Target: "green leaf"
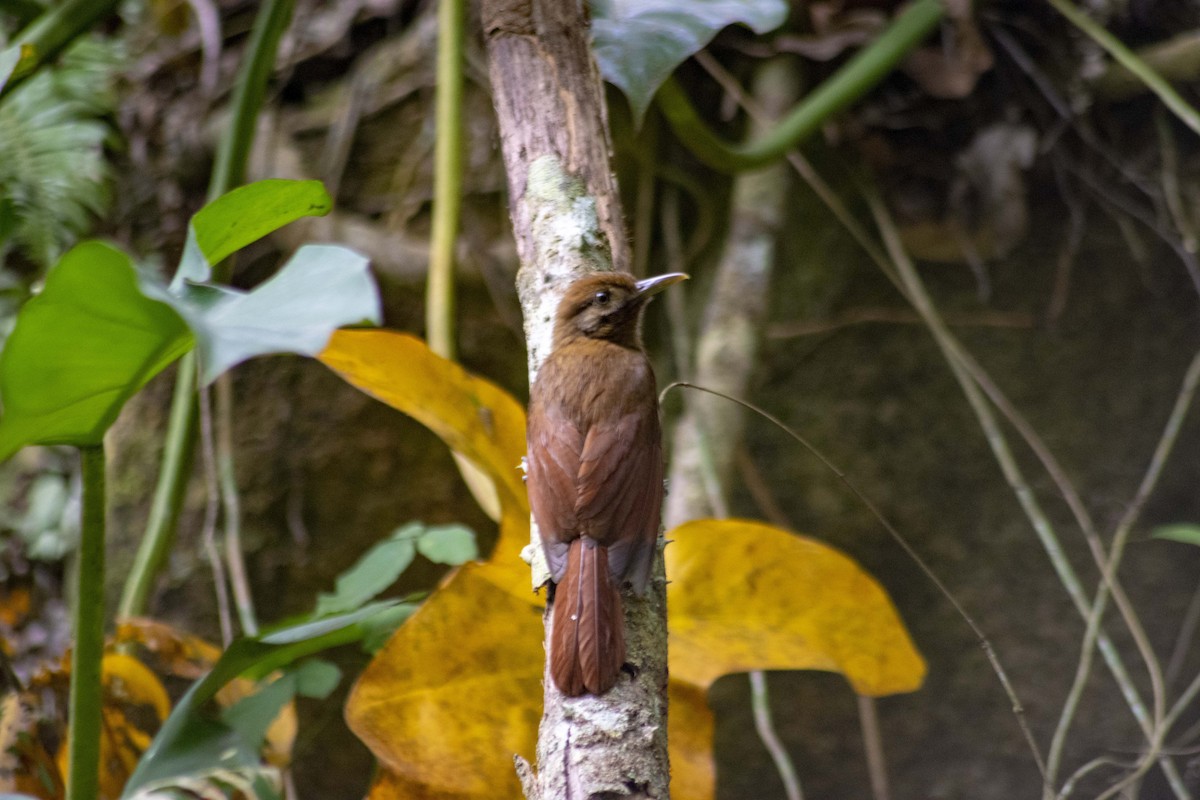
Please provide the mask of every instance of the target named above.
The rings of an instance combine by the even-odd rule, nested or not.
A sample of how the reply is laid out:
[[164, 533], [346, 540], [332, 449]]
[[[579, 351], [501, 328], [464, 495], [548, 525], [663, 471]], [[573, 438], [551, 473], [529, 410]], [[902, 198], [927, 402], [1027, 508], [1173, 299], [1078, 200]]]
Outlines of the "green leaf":
[[334, 593], [319, 595], [315, 614], [322, 616], [333, 613], [342, 613], [356, 610], [395, 582], [412, 561], [416, 551], [416, 546], [411, 538], [394, 535], [369, 549], [355, 565], [338, 577]]
[[325, 347], [334, 330], [345, 325], [381, 321], [379, 292], [369, 272], [369, 260], [349, 249], [332, 245], [308, 245], [300, 248], [277, 274], [248, 293], [222, 287], [185, 285], [182, 298], [163, 294], [156, 295], [173, 303], [195, 332], [202, 362], [202, 379], [206, 384], [233, 366], [257, 355], [287, 352], [315, 356]]
[[352, 566], [338, 577], [334, 593], [319, 595], [315, 615], [319, 617], [334, 613], [344, 613], [356, 610], [392, 585], [409, 566], [417, 552], [436, 563], [458, 565], [479, 557], [474, 532], [462, 525], [426, 526], [418, 522], [411, 522], [395, 530], [385, 539], [374, 545]]
[[362, 651], [372, 655], [381, 650], [398, 628], [419, 608], [417, 603], [404, 602], [380, 612], [361, 623], [365, 630], [361, 643]]
[[193, 216], [183, 257], [172, 283], [172, 289], [178, 291], [184, 281], [203, 282], [210, 278], [211, 268], [238, 250], [298, 219], [308, 216], [324, 216], [332, 207], [332, 201], [320, 181], [312, 180], [307, 181], [268, 179], [237, 188], [209, 203]]
[[1152, 534], [1153, 538], [1165, 539], [1200, 546], [1200, 525], [1189, 523], [1180, 523], [1156, 528]]
[[340, 670], [326, 662], [314, 660], [300, 664], [224, 711], [215, 719], [200, 700], [202, 682], [196, 683], [176, 707], [144, 755], [126, 785], [122, 797], [128, 798], [153, 785], [168, 785], [182, 780], [211, 775], [220, 770], [253, 774], [261, 764], [260, 751], [269, 727], [281, 710], [299, 694], [323, 699], [335, 688], [340, 678]]
[[417, 550], [426, 558], [436, 563], [458, 566], [468, 561], [478, 559], [478, 553], [474, 532], [465, 526], [464, 525], [431, 526], [417, 541]]
[[262, 733], [279, 708], [297, 693], [313, 697], [325, 697], [334, 687], [340, 674], [330, 665], [308, 663], [232, 707], [218, 720], [207, 706], [219, 690], [239, 676], [257, 680], [315, 653], [362, 639], [365, 635], [376, 635], [375, 621], [392, 610], [395, 603], [376, 603], [351, 614], [280, 628], [257, 637], [240, 639], [230, 644], [207, 675], [195, 682], [176, 706], [145, 753], [125, 787], [122, 798], [130, 798], [149, 785], [183, 776], [207, 774], [220, 769], [234, 770], [249, 764], [257, 765]]
[[240, 734], [245, 741], [258, 744], [265, 739], [269, 727], [281, 709], [297, 695], [320, 699], [329, 695], [341, 679], [341, 671], [333, 664], [317, 659], [303, 662], [255, 693], [244, 698], [222, 712], [221, 720]]
[[707, 45], [720, 29], [732, 24], [744, 23], [760, 34], [773, 30], [785, 21], [789, 8], [784, 0], [638, 0], [591, 0], [594, 52], [603, 77], [621, 89], [630, 102], [636, 125], [640, 122], [659, 87], [681, 63]]
[[97, 445], [127, 399], [156, 374], [193, 346], [194, 338], [181, 317], [169, 305], [146, 297], [140, 290], [133, 264], [123, 252], [100, 242], [86, 242], [69, 251], [47, 276], [44, 290], [24, 306], [0, 356], [0, 399], [3, 403], [3, 415], [0, 419], [0, 461], [27, 444]]

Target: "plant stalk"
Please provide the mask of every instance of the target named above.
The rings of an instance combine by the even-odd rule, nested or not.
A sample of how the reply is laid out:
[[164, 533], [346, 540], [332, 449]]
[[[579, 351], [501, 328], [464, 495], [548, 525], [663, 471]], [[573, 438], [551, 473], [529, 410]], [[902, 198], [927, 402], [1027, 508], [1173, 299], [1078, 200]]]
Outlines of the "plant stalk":
[[144, 614], [153, 582], [166, 558], [172, 543], [192, 462], [197, 423], [196, 386], [197, 371], [195, 351], [182, 356], [177, 368], [175, 387], [160, 470], [150, 508], [146, 530], [125, 583], [117, 612], [117, 619], [126, 619]]
[[465, 12], [463, 0], [440, 0], [438, 6], [438, 24], [434, 193], [431, 249], [426, 298], [426, 336], [431, 349], [447, 359], [455, 359], [455, 295], [454, 274], [455, 248], [460, 218], [463, 168], [463, 128], [462, 121], [464, 24]]
[[756, 168], [779, 158], [818, 130], [831, 117], [856, 101], [873, 88], [939, 24], [945, 12], [941, 0], [918, 0], [890, 24], [886, 31], [801, 101], [771, 129], [745, 145], [729, 143], [717, 136], [698, 115], [683, 91], [673, 79], [668, 79], [659, 90], [656, 101], [678, 137], [701, 160], [717, 171], [735, 172]]
[[68, 716], [69, 722], [67, 800], [94, 800], [99, 795], [100, 745], [103, 700], [101, 671], [104, 643], [104, 572], [105, 550], [105, 454], [103, 444], [81, 447], [83, 494], [80, 544], [76, 567], [77, 582], [74, 603], [74, 646], [72, 650]]

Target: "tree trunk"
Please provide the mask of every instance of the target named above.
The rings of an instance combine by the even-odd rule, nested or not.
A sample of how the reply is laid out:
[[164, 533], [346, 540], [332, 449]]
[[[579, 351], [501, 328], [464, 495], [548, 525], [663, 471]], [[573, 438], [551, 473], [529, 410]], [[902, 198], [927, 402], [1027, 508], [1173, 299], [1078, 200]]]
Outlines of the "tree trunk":
[[[482, 11], [491, 77], [509, 189], [509, 207], [521, 264], [516, 283], [524, 314], [531, 382], [549, 350], [555, 308], [566, 286], [578, 275], [597, 270], [629, 270], [629, 254], [616, 185], [609, 163], [609, 145], [602, 87], [590, 50], [587, 20], [580, 0], [484, 0]], [[627, 661], [635, 667], [635, 677], [600, 697], [564, 698], [546, 674], [544, 713], [539, 733], [537, 772], [520, 758], [517, 766], [528, 800], [604, 797], [667, 798], [669, 774], [666, 735], [666, 642], [665, 587], [660, 556], [652, 586], [644, 598], [625, 595]], [[535, 529], [531, 548], [534, 586], [541, 586], [548, 578]], [[546, 609], [547, 643], [552, 618]]]

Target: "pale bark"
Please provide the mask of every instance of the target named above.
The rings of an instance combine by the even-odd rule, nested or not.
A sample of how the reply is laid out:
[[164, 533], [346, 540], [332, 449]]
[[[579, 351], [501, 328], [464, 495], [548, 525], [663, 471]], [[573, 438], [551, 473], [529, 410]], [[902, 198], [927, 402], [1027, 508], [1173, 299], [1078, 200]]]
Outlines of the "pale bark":
[[[616, 186], [609, 163], [609, 145], [602, 87], [591, 53], [585, 15], [580, 0], [485, 0], [482, 9], [490, 72], [509, 187], [509, 206], [521, 266], [516, 280], [524, 314], [531, 382], [549, 350], [554, 310], [565, 288], [577, 275], [598, 270], [629, 270], [629, 255]], [[545, 707], [539, 735], [536, 771], [518, 756], [517, 767], [528, 800], [604, 798], [667, 798], [669, 776], [666, 743], [666, 650], [665, 595], [660, 558], [655, 580], [644, 598], [625, 595], [627, 658], [635, 674], [601, 697], [564, 698], [545, 675]], [[548, 580], [535, 532], [529, 549], [535, 587]], [[551, 619], [546, 613], [547, 641]]]

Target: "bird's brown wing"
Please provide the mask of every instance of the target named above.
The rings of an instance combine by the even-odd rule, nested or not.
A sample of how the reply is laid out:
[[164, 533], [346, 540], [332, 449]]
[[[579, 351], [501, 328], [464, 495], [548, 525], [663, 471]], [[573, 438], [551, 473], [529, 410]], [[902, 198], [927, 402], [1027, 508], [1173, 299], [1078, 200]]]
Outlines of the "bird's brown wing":
[[577, 493], [576, 483], [584, 441], [584, 435], [554, 407], [541, 406], [540, 410], [532, 408], [528, 420], [527, 443], [527, 485], [532, 512], [536, 520], [553, 581], [560, 582], [566, 567], [570, 539], [577, 538], [578, 519], [574, 510]]
[[591, 537], [608, 548], [609, 567], [613, 575], [630, 582], [638, 593], [644, 592], [650, 576], [659, 528], [663, 490], [663, 465], [657, 404], [640, 404], [634, 409], [611, 421], [593, 425], [586, 433], [580, 457], [577, 484], [578, 491], [574, 507], [580, 533]]

